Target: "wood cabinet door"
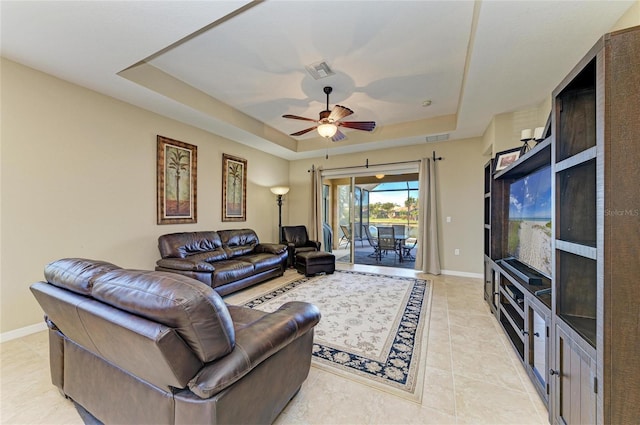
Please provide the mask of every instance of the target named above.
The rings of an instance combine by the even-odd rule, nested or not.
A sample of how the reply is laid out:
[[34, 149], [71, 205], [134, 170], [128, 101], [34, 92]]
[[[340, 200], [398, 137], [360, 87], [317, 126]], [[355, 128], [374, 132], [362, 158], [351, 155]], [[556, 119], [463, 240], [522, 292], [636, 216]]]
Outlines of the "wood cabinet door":
[[555, 422], [559, 424], [596, 424], [596, 362], [587, 352], [558, 325], [556, 325], [555, 334], [555, 367], [550, 372], [554, 381], [554, 412]]

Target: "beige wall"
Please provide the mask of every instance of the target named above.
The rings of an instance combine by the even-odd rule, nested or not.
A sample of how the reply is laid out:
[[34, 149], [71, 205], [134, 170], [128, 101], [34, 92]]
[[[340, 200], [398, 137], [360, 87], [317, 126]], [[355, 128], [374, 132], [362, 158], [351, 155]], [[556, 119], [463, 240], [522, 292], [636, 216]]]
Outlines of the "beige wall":
[[615, 31], [634, 26], [640, 25], [640, 0], [638, 0], [617, 22], [610, 31]]
[[[45, 264], [58, 258], [74, 256], [106, 260], [124, 267], [152, 269], [158, 256], [157, 236], [171, 232], [246, 227], [255, 229], [262, 240], [274, 241], [277, 236], [277, 205], [268, 187], [288, 183], [289, 162], [66, 82], [2, 58], [1, 79], [1, 174], [0, 329], [2, 333], [42, 322], [42, 312], [27, 288], [42, 277]], [[158, 134], [198, 146], [198, 224], [156, 225], [156, 138]], [[248, 162], [247, 221], [239, 223], [221, 223], [221, 156], [223, 152], [246, 158]]]
[[[425, 144], [374, 151], [363, 154], [337, 155], [333, 157], [329, 151], [329, 159], [319, 158], [312, 160], [293, 161], [290, 166], [290, 181], [291, 191], [287, 199], [293, 206], [289, 211], [289, 224], [311, 224], [311, 206], [310, 175], [308, 171], [312, 165], [333, 168], [364, 165], [367, 158], [370, 165], [393, 162], [408, 161], [432, 156], [433, 151], [444, 159], [436, 163], [439, 207], [438, 215], [442, 270], [478, 274], [482, 273], [483, 255], [482, 247], [483, 175], [483, 166], [489, 159], [482, 154], [483, 143], [481, 138]], [[459, 256], [453, 255], [456, 248], [461, 250]], [[448, 215], [452, 218], [450, 223], [445, 222]]]

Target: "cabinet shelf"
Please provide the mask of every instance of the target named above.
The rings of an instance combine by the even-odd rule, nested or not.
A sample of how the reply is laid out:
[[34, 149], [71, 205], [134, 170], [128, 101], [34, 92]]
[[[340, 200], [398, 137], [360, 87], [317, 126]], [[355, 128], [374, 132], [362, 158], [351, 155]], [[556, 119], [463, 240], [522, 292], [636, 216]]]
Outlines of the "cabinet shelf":
[[516, 179], [524, 176], [542, 167], [550, 164], [551, 160], [551, 138], [547, 138], [541, 142], [516, 161], [503, 170], [500, 171], [494, 175], [494, 179]]
[[567, 314], [560, 314], [559, 317], [593, 347], [596, 348], [596, 329], [597, 323], [595, 318], [585, 317], [576, 316]]
[[546, 292], [536, 296], [536, 292], [543, 290], [551, 290], [551, 279], [541, 275], [542, 285], [530, 285], [523, 282], [515, 276], [507, 269], [503, 267], [499, 267], [502, 275], [523, 292], [529, 293], [539, 300], [549, 309], [551, 309], [551, 292]]
[[564, 171], [565, 170], [589, 161], [595, 159], [597, 155], [597, 147], [594, 146], [582, 152], [557, 163], [555, 167], [556, 172]]
[[521, 360], [524, 360], [524, 339], [521, 332], [517, 332], [508, 318], [508, 315], [504, 314], [500, 314], [500, 322], [511, 343], [518, 354]]
[[516, 332], [520, 339], [524, 341], [524, 335], [523, 337], [524, 327], [524, 317], [522, 316], [524, 313], [517, 310], [510, 304], [504, 304], [504, 303], [500, 306], [502, 311], [506, 314], [506, 317], [509, 321]]
[[577, 243], [559, 240], [556, 240], [556, 249], [573, 254], [594, 260], [598, 259], [597, 258], [597, 248], [581, 243]]

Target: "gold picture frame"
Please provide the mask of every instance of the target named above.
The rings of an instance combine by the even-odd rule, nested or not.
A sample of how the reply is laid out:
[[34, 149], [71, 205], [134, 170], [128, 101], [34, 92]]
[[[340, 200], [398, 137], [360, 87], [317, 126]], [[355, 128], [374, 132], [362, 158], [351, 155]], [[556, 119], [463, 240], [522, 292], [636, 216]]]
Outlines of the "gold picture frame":
[[247, 169], [247, 160], [242, 158], [236, 157], [231, 155], [223, 154], [222, 165], [222, 182], [223, 186], [222, 191], [222, 221], [246, 221], [246, 191]]
[[157, 140], [157, 225], [197, 223], [197, 146], [175, 140], [158, 135]]

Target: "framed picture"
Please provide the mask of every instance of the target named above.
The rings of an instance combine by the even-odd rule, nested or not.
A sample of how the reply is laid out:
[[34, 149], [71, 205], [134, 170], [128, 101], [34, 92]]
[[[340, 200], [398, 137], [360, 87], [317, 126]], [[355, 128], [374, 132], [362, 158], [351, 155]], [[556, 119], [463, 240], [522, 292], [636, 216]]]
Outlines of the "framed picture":
[[229, 155], [223, 153], [223, 159], [222, 168], [223, 172], [222, 179], [223, 186], [222, 191], [222, 221], [246, 221], [246, 190], [247, 168], [247, 160]]
[[157, 224], [172, 224], [197, 223], [197, 192], [196, 187], [197, 171], [197, 146], [171, 139], [158, 135], [157, 140]]
[[494, 173], [504, 169], [514, 162], [519, 159], [522, 149], [521, 147], [511, 149], [496, 153]]

